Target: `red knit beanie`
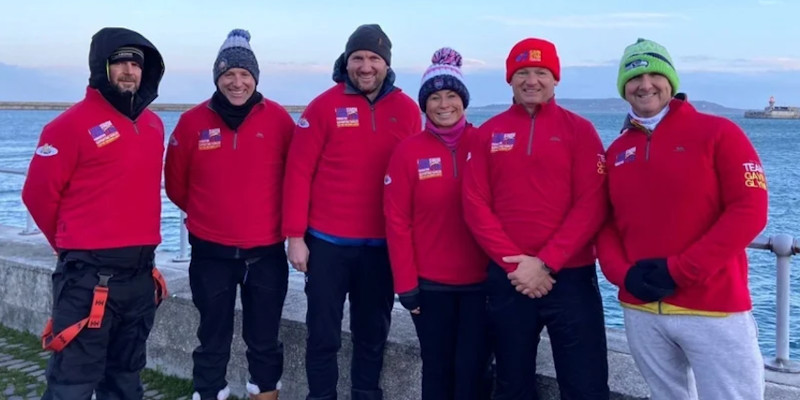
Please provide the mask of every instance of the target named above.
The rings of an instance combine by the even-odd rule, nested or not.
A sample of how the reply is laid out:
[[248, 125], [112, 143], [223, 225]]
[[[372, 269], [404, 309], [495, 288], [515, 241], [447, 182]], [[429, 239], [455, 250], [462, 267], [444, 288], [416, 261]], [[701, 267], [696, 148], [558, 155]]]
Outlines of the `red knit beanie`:
[[534, 38], [526, 38], [519, 42], [512, 48], [506, 61], [506, 80], [510, 83], [512, 75], [520, 68], [531, 67], [540, 67], [548, 69], [552, 72], [556, 81], [560, 81], [560, 62], [554, 44], [546, 40]]

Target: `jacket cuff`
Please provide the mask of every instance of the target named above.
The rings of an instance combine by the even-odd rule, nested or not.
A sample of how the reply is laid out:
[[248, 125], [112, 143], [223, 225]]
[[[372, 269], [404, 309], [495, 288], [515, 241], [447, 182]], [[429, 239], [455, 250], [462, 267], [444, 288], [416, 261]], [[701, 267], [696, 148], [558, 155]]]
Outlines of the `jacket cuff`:
[[692, 279], [689, 277], [683, 274], [679, 263], [678, 256], [672, 256], [667, 258], [667, 267], [669, 274], [673, 279], [678, 287], [684, 287], [692, 285]]
[[561, 270], [566, 262], [566, 257], [561, 257], [558, 253], [558, 251], [546, 246], [535, 256], [544, 262], [546, 266], [550, 268], [555, 273]]

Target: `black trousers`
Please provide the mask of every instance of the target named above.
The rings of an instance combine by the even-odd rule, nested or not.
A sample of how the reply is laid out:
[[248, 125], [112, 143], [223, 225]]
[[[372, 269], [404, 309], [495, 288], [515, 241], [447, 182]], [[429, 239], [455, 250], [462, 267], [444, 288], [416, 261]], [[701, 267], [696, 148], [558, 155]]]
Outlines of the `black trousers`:
[[383, 395], [378, 383], [383, 363], [383, 353], [390, 326], [390, 320], [394, 297], [387, 246], [340, 246], [306, 234], [310, 255], [305, 289], [308, 302], [306, 321], [308, 331], [306, 355], [306, 369], [309, 387], [308, 400], [335, 400], [337, 396], [338, 368], [337, 355], [341, 345], [341, 329], [345, 296], [349, 296], [350, 308], [350, 324], [353, 346], [353, 353], [350, 372], [353, 400], [381, 400]]
[[597, 284], [595, 265], [577, 268], [563, 269], [555, 276], [557, 282], [546, 296], [538, 299], [532, 299], [517, 292], [508, 280], [506, 272], [495, 263], [490, 263], [487, 286], [488, 308], [497, 370], [495, 400], [525, 400], [538, 399], [536, 391], [536, 356], [541, 331], [547, 326], [552, 348], [555, 367], [561, 398], [565, 400], [609, 399], [607, 351], [602, 302]]
[[420, 293], [420, 314], [411, 314], [420, 343], [422, 363], [422, 400], [474, 400], [483, 399], [486, 391], [484, 378], [488, 362], [488, 354], [486, 322], [486, 294], [482, 291], [443, 291], [422, 289]]
[[216, 398], [217, 393], [228, 385], [225, 378], [230, 357], [234, 320], [234, 309], [238, 287], [241, 287], [242, 319], [242, 337], [247, 347], [246, 355], [251, 383], [256, 384], [261, 392], [275, 390], [283, 372], [283, 346], [278, 337], [283, 305], [287, 291], [289, 271], [283, 242], [262, 249], [258, 254], [245, 255], [246, 258], [217, 257], [221, 252], [210, 251], [201, 245], [193, 245], [189, 274], [193, 301], [200, 314], [200, 322], [197, 333], [200, 344], [193, 352], [193, 386], [202, 398]]
[[96, 329], [84, 328], [62, 351], [53, 353], [46, 368], [47, 387], [42, 400], [90, 400], [94, 391], [98, 400], [140, 400], [144, 396], [139, 373], [146, 366], [146, 342], [153, 325], [156, 307], [154, 299], [155, 285], [152, 278], [153, 254], [151, 250], [139, 260], [123, 267], [110, 263], [91, 263], [85, 260], [93, 257], [81, 257], [89, 253], [71, 251], [61, 253], [56, 269], [52, 275], [53, 291], [53, 332], [57, 333], [88, 316], [91, 308], [94, 290], [100, 279], [98, 274], [113, 275], [108, 282], [108, 296], [101, 326]]

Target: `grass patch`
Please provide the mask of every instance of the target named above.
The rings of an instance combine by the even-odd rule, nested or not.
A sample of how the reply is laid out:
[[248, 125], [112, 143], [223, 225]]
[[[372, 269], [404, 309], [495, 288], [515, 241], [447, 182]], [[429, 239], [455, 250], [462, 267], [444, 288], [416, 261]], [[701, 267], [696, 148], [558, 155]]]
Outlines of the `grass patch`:
[[[12, 384], [14, 388], [14, 392], [9, 395], [14, 395], [26, 397], [34, 391], [39, 398], [44, 392], [45, 386], [43, 383], [39, 383], [36, 379], [24, 373], [14, 370], [4, 368], [0, 368], [0, 398], [6, 398], [5, 390]], [[35, 385], [35, 387], [28, 388], [32, 385]]]
[[161, 374], [157, 371], [146, 369], [141, 374], [143, 382], [147, 383], [147, 390], [155, 390], [164, 395], [163, 399], [176, 399], [181, 397], [190, 396], [193, 392], [192, 382], [191, 381]]
[[[40, 356], [42, 351], [40, 338], [30, 333], [22, 332], [0, 325], [0, 339], [4, 339], [7, 345], [18, 345], [12, 348], [4, 347], [0, 350], [0, 354], [10, 355], [15, 359], [35, 362], [42, 368], [46, 367], [47, 359]], [[147, 390], [155, 390], [162, 394], [164, 399], [174, 399], [193, 395], [192, 381], [165, 375], [156, 370], [144, 369], [141, 374], [142, 380], [147, 386]], [[0, 367], [0, 398], [5, 398], [2, 393], [9, 385], [13, 385], [15, 389], [14, 395], [26, 396], [33, 390], [25, 388], [30, 385], [36, 384], [37, 395], [41, 396], [45, 389], [45, 383], [39, 382], [34, 378], [18, 371]], [[242, 400], [231, 395], [230, 400]]]
[[[6, 346], [0, 350], [3, 354], [10, 355], [16, 359], [34, 362], [42, 368], [46, 367], [47, 359], [40, 356], [42, 351], [40, 339], [31, 334], [10, 329], [4, 326], [0, 325], [0, 337], [6, 341]], [[16, 347], [9, 348], [8, 345], [12, 346], [16, 345]]]

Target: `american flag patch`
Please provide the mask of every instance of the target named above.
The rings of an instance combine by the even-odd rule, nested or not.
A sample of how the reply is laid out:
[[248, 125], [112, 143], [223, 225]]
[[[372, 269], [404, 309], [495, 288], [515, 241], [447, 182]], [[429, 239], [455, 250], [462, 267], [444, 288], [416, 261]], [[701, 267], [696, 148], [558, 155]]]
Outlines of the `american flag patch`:
[[210, 150], [220, 148], [221, 146], [222, 137], [219, 128], [200, 131], [200, 135], [198, 145], [199, 150]]
[[336, 108], [335, 110], [337, 127], [359, 127], [358, 108], [356, 107], [344, 107], [342, 108]]
[[493, 133], [491, 143], [491, 153], [504, 151], [508, 151], [512, 150], [515, 143], [515, 133]]
[[635, 161], [636, 157], [635, 155], [636, 151], [636, 147], [632, 147], [623, 152], [620, 153], [616, 156], [614, 166], [619, 166], [623, 164]]
[[436, 157], [434, 158], [426, 158], [418, 159], [417, 161], [419, 180], [423, 180], [431, 178], [439, 177], [443, 176], [441, 157]]
[[98, 147], [102, 147], [118, 139], [120, 135], [118, 131], [110, 121], [107, 121], [100, 124], [89, 129], [89, 132], [92, 138]]

